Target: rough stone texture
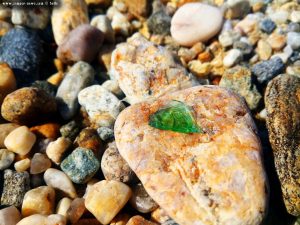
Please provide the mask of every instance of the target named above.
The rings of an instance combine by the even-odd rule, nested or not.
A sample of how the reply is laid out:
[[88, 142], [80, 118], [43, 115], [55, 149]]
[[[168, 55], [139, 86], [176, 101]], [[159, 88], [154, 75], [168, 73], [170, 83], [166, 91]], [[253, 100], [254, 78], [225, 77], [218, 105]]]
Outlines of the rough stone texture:
[[63, 137], [66, 138], [70, 139], [71, 140], [75, 139], [76, 137], [79, 133], [81, 129], [80, 125], [75, 121], [73, 120], [68, 123], [64, 125], [60, 128], [60, 132]]
[[6, 120], [20, 124], [35, 124], [50, 117], [56, 112], [57, 108], [56, 102], [54, 98], [46, 93], [46, 92], [40, 89], [31, 87], [24, 87], [13, 92], [6, 96], [3, 102], [1, 109], [1, 114]]
[[0, 210], [0, 224], [3, 225], [16, 225], [21, 219], [21, 215], [17, 208], [15, 206], [11, 206]]
[[149, 17], [147, 21], [147, 25], [149, 30], [152, 34], [165, 35], [171, 34], [170, 33], [171, 22], [171, 18], [169, 15], [168, 16], [164, 10], [161, 10], [154, 13]]
[[129, 39], [127, 43], [123, 43], [117, 46], [116, 50], [112, 53], [111, 71], [111, 75], [113, 78], [118, 80], [120, 87], [126, 96], [128, 101], [132, 104], [149, 99], [158, 97], [166, 93], [190, 87], [196, 84], [196, 83], [192, 75], [187, 73], [187, 71], [179, 64], [175, 61], [172, 54], [168, 50], [161, 46], [157, 46], [148, 41], [139, 34], [135, 34]]
[[94, 71], [92, 67], [87, 63], [80, 61], [73, 65], [70, 70], [64, 78], [57, 91], [56, 97], [58, 101], [58, 108], [61, 115], [66, 120], [71, 118], [75, 115], [77, 111], [79, 106], [77, 97], [79, 92], [83, 89], [91, 84], [94, 79]]
[[87, 6], [84, 0], [64, 0], [60, 1], [60, 7], [54, 7], [51, 18], [53, 32], [55, 40], [58, 45], [60, 45], [65, 37], [67, 36], [69, 32], [78, 26], [82, 24], [88, 23], [88, 13]]
[[[198, 224], [247, 225], [245, 224], [259, 225], [265, 215], [267, 200], [267, 183], [261, 157], [261, 145], [256, 133], [256, 127], [244, 102], [236, 94], [216, 86], [198, 86], [161, 97], [155, 101], [142, 103], [133, 105], [123, 111], [119, 116], [115, 125], [115, 135], [117, 146], [121, 154], [142, 182], [148, 194], [178, 223], [182, 225]], [[204, 133], [186, 134], [156, 129], [149, 126], [149, 116], [168, 104], [173, 100], [181, 101], [194, 109], [196, 122], [203, 129]]]
[[16, 172], [9, 169], [8, 169], [4, 171], [4, 181], [3, 190], [1, 198], [1, 205], [13, 205], [16, 207], [21, 207], [25, 193], [30, 189], [29, 183], [30, 181], [28, 172]]
[[251, 110], [256, 109], [262, 98], [262, 97], [253, 81], [253, 79], [251, 75], [251, 71], [248, 68], [240, 66], [236, 66], [236, 67], [226, 70], [220, 81], [219, 86], [231, 89], [231, 90], [245, 98], [247, 104]]
[[97, 129], [97, 132], [99, 136], [102, 139], [100, 140], [107, 141], [108, 141], [114, 138], [114, 133], [113, 129], [106, 127], [101, 127]]
[[300, 135], [299, 131], [300, 123], [300, 78], [290, 75], [280, 75], [272, 80], [267, 87], [265, 95], [265, 103], [267, 112], [267, 116], [266, 120], [269, 133], [269, 137], [272, 147], [274, 155], [275, 165], [280, 182], [284, 200], [286, 207], [289, 213], [296, 216], [300, 216], [300, 186], [299, 182], [300, 172], [299, 174], [300, 166], [299, 162], [300, 146]]
[[152, 0], [124, 0], [124, 2], [127, 6], [130, 13], [138, 17], [144, 17], [148, 16], [151, 6], [151, 4]]

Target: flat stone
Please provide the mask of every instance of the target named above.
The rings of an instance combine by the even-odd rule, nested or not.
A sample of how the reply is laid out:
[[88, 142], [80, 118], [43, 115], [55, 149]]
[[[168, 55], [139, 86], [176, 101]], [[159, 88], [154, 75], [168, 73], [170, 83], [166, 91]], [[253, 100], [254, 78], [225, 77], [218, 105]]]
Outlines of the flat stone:
[[91, 121], [98, 127], [103, 126], [108, 127], [112, 127], [118, 115], [125, 107], [123, 103], [114, 95], [106, 89], [100, 85], [94, 85], [84, 89], [79, 93], [78, 98], [79, 104], [83, 106], [87, 112]]
[[125, 205], [129, 199], [131, 195], [131, 191], [129, 187], [123, 183], [116, 181], [109, 181], [103, 180], [93, 185], [88, 191], [85, 198], [85, 205], [88, 210], [95, 216], [100, 223], [105, 224], [109, 224], [111, 221]]
[[17, 208], [15, 206], [11, 206], [0, 210], [0, 224], [3, 225], [16, 225], [21, 219], [21, 215]]
[[63, 216], [57, 214], [53, 214], [48, 216], [39, 214], [35, 214], [24, 218], [19, 222], [15, 225], [31, 225], [35, 224], [42, 225], [66, 225], [67, 223], [66, 218]]
[[67, 73], [59, 87], [57, 91], [56, 97], [58, 102], [58, 109], [62, 117], [67, 120], [73, 117], [76, 113], [79, 107], [78, 101], [77, 97], [80, 91], [91, 84], [94, 79], [94, 71], [92, 67], [87, 63], [80, 61], [73, 65], [69, 72]]
[[4, 171], [4, 181], [3, 190], [1, 198], [1, 205], [13, 205], [18, 208], [21, 207], [25, 193], [29, 190], [30, 186], [29, 172], [16, 172], [9, 169], [8, 169]]
[[197, 84], [194, 77], [185, 70], [186, 69], [176, 62], [171, 52], [164, 47], [155, 45], [147, 40], [139, 34], [134, 34], [128, 41], [117, 46], [112, 55], [111, 71], [110, 72], [112, 78], [117, 80], [122, 90], [126, 96], [126, 100], [131, 104], [144, 101], [144, 100], [156, 98], [166, 93], [190, 87]]
[[59, 170], [52, 168], [48, 168], [44, 174], [44, 180], [47, 185], [53, 188], [62, 192], [66, 195], [71, 198], [73, 198], [77, 197], [76, 191], [74, 186], [72, 182], [68, 176], [63, 172]]
[[203, 42], [207, 41], [218, 33], [221, 28], [223, 18], [221, 10], [219, 8], [209, 5], [201, 3], [187, 3], [180, 7], [172, 18], [171, 25], [171, 34], [174, 39], [180, 44], [186, 46], [191, 46], [197, 42], [201, 41]]
[[236, 93], [240, 95], [245, 98], [247, 104], [250, 109], [253, 110], [257, 108], [262, 98], [262, 97], [253, 81], [253, 78], [251, 74], [251, 70], [245, 67], [239, 66], [226, 70], [220, 81], [219, 86], [230, 89]]
[[299, 159], [299, 146], [300, 140], [299, 136], [300, 114], [299, 92], [300, 88], [300, 78], [292, 75], [279, 75], [268, 84], [265, 95], [265, 102], [267, 113], [267, 126], [269, 133], [269, 138], [273, 151], [276, 170], [281, 184], [281, 188], [285, 205], [288, 212], [289, 213], [295, 216], [300, 216], [300, 190], [298, 181], [300, 176], [299, 169], [300, 165], [297, 163]]
[[51, 17], [52, 31], [53, 29], [54, 38], [57, 45], [61, 44], [63, 40], [68, 34], [70, 32], [79, 25], [88, 23], [89, 19], [88, 18], [88, 13], [87, 6], [84, 0], [73, 0], [71, 1], [67, 0], [63, 0], [61, 1], [60, 2], [60, 7], [54, 7]]
[[[133, 105], [124, 110], [119, 116], [115, 125], [115, 136], [117, 146], [122, 156], [137, 175], [150, 196], [179, 224], [214, 224], [219, 223], [224, 225], [241, 224], [259, 225], [264, 217], [266, 211], [268, 194], [266, 189], [267, 183], [261, 157], [262, 151], [259, 139], [256, 134], [256, 127], [244, 102], [235, 94], [217, 86], [207, 86], [203, 85], [176, 92], [159, 98], [155, 101], [149, 101]], [[149, 116], [166, 106], [173, 100], [180, 101], [193, 108], [196, 122], [202, 128], [203, 133], [186, 134], [158, 129], [149, 126]]]
[[0, 149], [0, 170], [2, 170], [6, 169], [11, 165], [15, 158], [15, 154], [12, 152], [6, 149]]
[[89, 179], [93, 177], [98, 170], [100, 166], [100, 162], [98, 160], [95, 156], [92, 150], [86, 149], [79, 147], [78, 147], [68, 156], [67, 156], [61, 164], [61, 168], [70, 178], [74, 183], [86, 183]]

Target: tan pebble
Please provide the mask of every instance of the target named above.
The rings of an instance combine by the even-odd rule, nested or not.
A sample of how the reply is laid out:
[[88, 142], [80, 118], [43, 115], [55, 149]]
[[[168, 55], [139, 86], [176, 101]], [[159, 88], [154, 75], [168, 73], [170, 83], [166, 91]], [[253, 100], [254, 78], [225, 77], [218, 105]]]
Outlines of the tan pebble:
[[154, 223], [145, 219], [141, 216], [135, 216], [133, 217], [128, 221], [126, 225], [156, 225], [156, 223]]
[[123, 93], [117, 81], [115, 80], [106, 80], [103, 84], [102, 82], [102, 87], [103, 87], [109, 91], [111, 92], [118, 97], [122, 96], [123, 94]]
[[213, 57], [211, 53], [208, 51], [206, 51], [198, 55], [198, 61], [199, 59], [202, 63], [206, 62], [210, 62], [211, 61]]
[[4, 141], [8, 134], [18, 127], [19, 127], [19, 125], [12, 123], [7, 123], [3, 124], [0, 124], [0, 148], [1, 148], [5, 147], [4, 142]]
[[44, 124], [36, 126], [30, 128], [30, 130], [38, 136], [43, 138], [56, 139], [59, 135], [59, 131], [60, 125], [56, 123], [48, 123]]
[[41, 186], [26, 192], [26, 193], [23, 200], [22, 209], [22, 216], [26, 217], [35, 214], [49, 215], [53, 213], [55, 201], [55, 192], [53, 188], [51, 187], [45, 186]]
[[36, 137], [26, 126], [22, 126], [15, 129], [11, 132], [8, 135], [5, 139], [4, 142], [4, 144], [7, 148], [8, 149], [16, 153], [16, 154], [25, 155], [30, 151], [36, 140]]
[[11, 206], [0, 210], [0, 224], [3, 225], [16, 225], [21, 219], [21, 215], [17, 208], [15, 206]]
[[271, 57], [272, 53], [272, 48], [269, 43], [263, 40], [259, 40], [258, 44], [257, 45], [257, 52], [261, 60], [267, 60]]
[[98, 59], [99, 63], [105, 67], [107, 71], [109, 71], [111, 67], [111, 57], [112, 53], [115, 48], [115, 45], [104, 45], [100, 50], [98, 54]]
[[61, 137], [56, 140], [52, 142], [50, 142], [46, 149], [46, 153], [47, 155], [54, 163], [59, 164], [61, 163], [62, 157], [64, 153], [68, 148], [71, 144], [71, 142], [68, 138], [62, 137]]
[[32, 159], [31, 158], [30, 173], [33, 174], [38, 174], [44, 172], [49, 168], [51, 167], [51, 162], [49, 158], [44, 154], [40, 153], [35, 153]]
[[59, 214], [67, 218], [67, 212], [72, 202], [72, 200], [70, 198], [66, 197], [62, 198], [58, 203], [56, 209], [56, 214]]
[[49, 186], [61, 191], [66, 194], [71, 198], [76, 198], [77, 196], [75, 188], [71, 180], [70, 179], [64, 172], [57, 169], [51, 168], [48, 168], [44, 174], [44, 177], [45, 183]]
[[69, 221], [73, 224], [77, 222], [81, 217], [85, 211], [85, 207], [84, 200], [83, 198], [77, 198], [73, 200], [67, 212], [67, 217]]
[[129, 187], [122, 182], [114, 181], [108, 181], [104, 180], [95, 184], [91, 187], [87, 193], [85, 201], [85, 205], [88, 210], [103, 224], [107, 224], [111, 222], [111, 221], [125, 205], [131, 196], [131, 191]]
[[98, 5], [107, 6], [111, 5], [112, 0], [85, 0], [86, 4], [91, 5]]
[[56, 86], [60, 86], [59, 85], [63, 79], [64, 77], [63, 72], [59, 72], [57, 73], [56, 73], [48, 78], [47, 81], [52, 84]]
[[30, 166], [31, 162], [29, 158], [24, 158], [26, 159], [23, 159], [19, 161], [14, 164], [14, 167], [17, 172], [22, 172], [27, 170]]
[[272, 48], [273, 49], [278, 51], [282, 49], [286, 44], [286, 36], [284, 35], [279, 34], [275, 33], [273, 33], [268, 37], [267, 41], [270, 45]]
[[247, 17], [246, 18], [237, 23], [235, 27], [233, 28], [236, 30], [240, 31], [245, 34], [249, 34], [250, 33], [254, 30], [255, 30], [255, 29], [257, 25], [257, 21], [255, 19], [251, 19]]
[[24, 218], [18, 223], [15, 225], [66, 225], [66, 218], [63, 216], [56, 214], [49, 215], [48, 217], [44, 215], [39, 214], [35, 214]]
[[158, 208], [152, 212], [151, 215], [151, 220], [152, 220], [158, 223], [163, 223], [170, 219], [170, 218], [165, 211], [165, 210], [162, 209], [162, 208]]
[[203, 78], [207, 76], [211, 71], [212, 67], [210, 63], [202, 63], [198, 60], [193, 60], [189, 62], [188, 67], [191, 72], [198, 77]]
[[12, 70], [7, 63], [2, 63], [4, 62], [0, 63], [0, 104], [1, 104], [6, 95], [14, 91], [17, 87], [16, 80], [14, 74]]
[[57, 71], [62, 72], [64, 71], [64, 65], [62, 61], [60, 59], [56, 58], [52, 61], [54, 61], [54, 64], [57, 70]]
[[130, 218], [130, 215], [126, 214], [119, 214], [111, 221], [110, 225], [126, 225]]

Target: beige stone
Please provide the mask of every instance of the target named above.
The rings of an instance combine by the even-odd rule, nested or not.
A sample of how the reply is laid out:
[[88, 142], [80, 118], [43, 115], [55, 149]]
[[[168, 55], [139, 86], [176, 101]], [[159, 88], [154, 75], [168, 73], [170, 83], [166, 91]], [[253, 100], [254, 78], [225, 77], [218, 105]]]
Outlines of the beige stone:
[[160, 208], [158, 208], [151, 213], [151, 221], [153, 221], [161, 224], [162, 223], [163, 223], [170, 219], [170, 218], [165, 211], [164, 209], [163, 211], [163, 209], [159, 207]]
[[[268, 194], [266, 177], [261, 158], [262, 151], [259, 139], [256, 134], [256, 128], [249, 111], [243, 100], [233, 93], [217, 86], [202, 85], [166, 95], [155, 100], [133, 105], [121, 112], [115, 124], [115, 133], [116, 143], [120, 153], [140, 179], [149, 195], [178, 223], [182, 225], [199, 224], [246, 225], [244, 224], [259, 225], [264, 217], [266, 211]], [[181, 101], [193, 109], [196, 123], [202, 128], [203, 133], [186, 134], [177, 132], [162, 130], [149, 126], [149, 116], [168, 105], [173, 100]]]
[[130, 218], [131, 217], [127, 214], [119, 214], [111, 221], [110, 225], [126, 225], [128, 221]]
[[9, 66], [8, 64], [2, 62], [1, 64], [0, 62], [0, 104], [1, 104], [6, 95], [14, 91], [17, 87], [16, 80], [14, 74], [12, 70]]
[[135, 216], [133, 217], [128, 221], [126, 225], [156, 225], [156, 223], [151, 222], [145, 219], [141, 216]]
[[116, 181], [109, 181], [103, 180], [93, 185], [88, 191], [86, 195], [85, 201], [85, 205], [88, 210], [103, 224], [109, 224], [111, 221], [125, 205], [131, 196], [131, 191], [129, 187], [123, 183]]
[[85, 211], [85, 200], [82, 198], [77, 198], [72, 201], [68, 210], [67, 211], [67, 217], [68, 219], [71, 223], [72, 224], [76, 223], [81, 217]]
[[277, 50], [278, 51], [282, 49], [286, 44], [286, 36], [284, 35], [279, 34], [275, 33], [273, 33], [268, 37], [267, 42], [269, 43], [273, 50]]
[[21, 219], [21, 215], [17, 208], [15, 206], [11, 206], [0, 210], [0, 224], [3, 225], [16, 225]]
[[29, 158], [24, 158], [26, 159], [23, 159], [19, 161], [14, 164], [14, 167], [17, 172], [22, 172], [27, 170], [30, 166], [31, 162]]
[[35, 214], [49, 215], [53, 213], [55, 200], [55, 192], [53, 188], [51, 187], [45, 186], [41, 186], [34, 189], [29, 190], [25, 195], [23, 200], [22, 209], [22, 216], [26, 217]]
[[65, 225], [67, 224], [66, 219], [64, 216], [56, 214], [49, 215], [48, 217], [44, 215], [39, 214], [35, 214], [24, 218], [18, 223], [15, 225]]
[[73, 201], [69, 198], [65, 197], [61, 199], [58, 203], [56, 209], [56, 214], [59, 214], [67, 218], [67, 212], [72, 202]]
[[33, 174], [39, 174], [44, 172], [49, 168], [51, 167], [51, 162], [48, 157], [44, 154], [40, 153], [35, 153], [32, 159], [31, 158], [30, 173]]
[[5, 147], [4, 142], [4, 141], [8, 134], [18, 127], [19, 127], [19, 125], [12, 123], [3, 123], [5, 124], [0, 124], [0, 148], [1, 148]]
[[197, 60], [193, 60], [189, 62], [188, 66], [190, 71], [198, 77], [203, 78], [207, 76], [211, 71], [212, 67], [210, 63], [202, 63], [201, 61]]
[[64, 153], [68, 148], [71, 144], [71, 141], [68, 139], [64, 137], [59, 137], [58, 139], [52, 142], [50, 142], [46, 149], [46, 153], [50, 160], [51, 159], [54, 163], [59, 164], [60, 164], [62, 160], [62, 157]]
[[261, 39], [261, 40], [258, 41], [257, 48], [257, 52], [261, 60], [267, 60], [271, 57], [272, 53], [272, 48], [269, 43]]
[[25, 126], [22, 126], [15, 129], [7, 135], [7, 136], [4, 141], [4, 144], [7, 148], [8, 149], [20, 155], [25, 155], [30, 151], [36, 140], [36, 136]]

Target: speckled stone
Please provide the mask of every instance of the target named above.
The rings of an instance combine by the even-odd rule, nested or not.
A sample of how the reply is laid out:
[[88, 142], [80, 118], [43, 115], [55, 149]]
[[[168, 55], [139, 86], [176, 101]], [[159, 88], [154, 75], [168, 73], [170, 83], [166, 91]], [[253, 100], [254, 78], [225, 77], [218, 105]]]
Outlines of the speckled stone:
[[289, 213], [295, 216], [300, 216], [300, 187], [299, 183], [300, 171], [299, 159], [300, 149], [300, 139], [299, 135], [300, 117], [300, 104], [299, 100], [300, 88], [300, 78], [292, 75], [279, 75], [268, 84], [265, 95], [265, 102], [267, 113], [267, 126], [269, 133], [269, 138], [273, 151], [276, 170], [281, 184], [281, 188], [286, 208]]
[[147, 23], [149, 31], [153, 34], [165, 35], [170, 34], [171, 21], [171, 17], [164, 12], [164, 10], [161, 10], [154, 13], [148, 18]]
[[100, 140], [107, 141], [108, 141], [114, 138], [114, 133], [113, 129], [106, 127], [101, 127], [97, 129], [97, 132], [99, 136], [102, 139]]
[[138, 215], [136, 216], [131, 217], [129, 221], [128, 221], [126, 225], [156, 225], [156, 224], [152, 222], [147, 220], [141, 216]]
[[74, 183], [79, 183], [77, 184], [85, 183], [92, 177], [93, 177], [98, 170], [100, 166], [100, 164], [98, 160], [95, 156], [92, 150], [86, 149], [79, 147], [78, 146], [61, 164], [61, 168], [70, 178]]
[[3, 170], [8, 168], [12, 163], [14, 161], [15, 155], [14, 153], [6, 149], [0, 149], [0, 170]]
[[80, 133], [81, 129], [81, 127], [79, 123], [73, 120], [68, 123], [64, 125], [60, 128], [60, 132], [62, 136], [71, 140], [74, 140], [79, 133]]
[[3, 190], [1, 198], [1, 205], [13, 205], [16, 207], [21, 207], [25, 193], [30, 189], [30, 184], [29, 173], [27, 172], [16, 172], [9, 169], [8, 169], [4, 171], [4, 181]]
[[73, 65], [69, 72], [67, 73], [59, 87], [57, 91], [56, 97], [58, 102], [58, 109], [62, 117], [66, 120], [71, 119], [76, 113], [79, 107], [78, 101], [77, 97], [80, 91], [91, 84], [94, 79], [94, 69], [87, 63], [80, 61]]

